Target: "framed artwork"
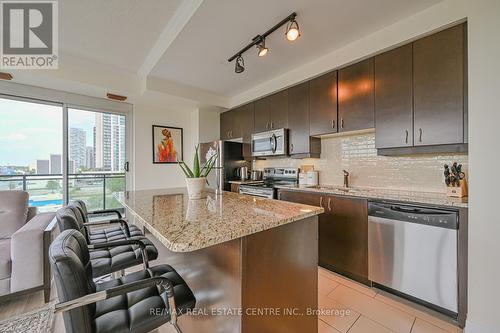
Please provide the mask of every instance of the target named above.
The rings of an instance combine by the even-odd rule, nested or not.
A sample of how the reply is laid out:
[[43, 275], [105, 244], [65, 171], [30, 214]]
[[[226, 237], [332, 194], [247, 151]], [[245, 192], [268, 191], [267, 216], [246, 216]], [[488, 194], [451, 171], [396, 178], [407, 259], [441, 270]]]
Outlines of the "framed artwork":
[[183, 130], [182, 128], [166, 126], [152, 125], [153, 151], [153, 163], [157, 164], [170, 163], [177, 163], [178, 160], [183, 160]]

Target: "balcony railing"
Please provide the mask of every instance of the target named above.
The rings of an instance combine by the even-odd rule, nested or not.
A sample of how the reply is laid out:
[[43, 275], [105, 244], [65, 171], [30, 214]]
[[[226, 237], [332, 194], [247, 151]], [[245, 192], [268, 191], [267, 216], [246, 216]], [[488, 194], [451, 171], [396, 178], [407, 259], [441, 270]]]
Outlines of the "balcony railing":
[[[80, 199], [85, 201], [90, 211], [101, 209], [117, 208], [121, 208], [120, 204], [113, 198], [113, 193], [125, 190], [125, 173], [113, 173], [97, 172], [94, 173], [68, 174], [68, 196], [67, 201], [76, 199]], [[26, 174], [24, 175], [0, 175], [0, 190], [23, 190], [28, 192], [30, 197], [29, 205], [39, 207], [39, 211], [53, 211], [62, 206], [66, 200], [63, 197], [63, 178], [61, 174]]]

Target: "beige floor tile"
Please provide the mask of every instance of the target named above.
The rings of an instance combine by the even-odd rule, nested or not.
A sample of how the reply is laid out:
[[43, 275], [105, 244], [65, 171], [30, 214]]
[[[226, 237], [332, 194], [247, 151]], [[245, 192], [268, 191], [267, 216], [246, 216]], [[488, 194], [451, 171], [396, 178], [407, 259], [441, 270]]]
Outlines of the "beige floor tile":
[[449, 333], [449, 332], [419, 318], [417, 318], [411, 331], [411, 333]]
[[333, 280], [329, 279], [324, 276], [320, 274], [318, 274], [318, 293], [326, 296], [327, 295], [335, 289], [339, 284], [339, 283]]
[[349, 331], [349, 333], [395, 333], [389, 329], [370, 319], [364, 316], [361, 316]]
[[391, 306], [364, 294], [356, 290], [340, 285], [331, 292], [328, 297], [333, 299], [344, 305], [357, 311], [361, 314], [398, 333], [409, 333], [416, 316], [414, 316], [395, 307]]
[[318, 320], [318, 333], [340, 333], [340, 332], [323, 321], [319, 319]]
[[358, 291], [371, 297], [375, 297], [378, 292], [374, 289], [352, 280], [335, 273], [329, 271], [323, 268], [319, 267], [318, 270], [319, 275], [323, 276], [338, 283]]
[[321, 312], [318, 317], [329, 325], [333, 327], [337, 330], [343, 333], [347, 332], [359, 316], [359, 313], [332, 299], [328, 297], [323, 295], [318, 295], [318, 306]]
[[447, 332], [454, 333], [462, 333], [463, 330], [449, 322], [439, 318], [435, 315], [428, 312], [422, 307], [405, 300], [401, 299], [396, 296], [390, 295], [384, 292], [379, 292], [375, 298], [380, 301], [404, 311], [415, 316], [440, 328]]

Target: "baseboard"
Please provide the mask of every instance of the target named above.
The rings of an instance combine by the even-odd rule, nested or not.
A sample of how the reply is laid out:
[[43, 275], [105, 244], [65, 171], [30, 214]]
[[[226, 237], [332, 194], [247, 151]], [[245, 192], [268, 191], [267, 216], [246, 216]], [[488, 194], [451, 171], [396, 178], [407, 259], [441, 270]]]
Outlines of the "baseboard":
[[500, 328], [496, 327], [488, 327], [481, 324], [476, 323], [472, 322], [469, 320], [466, 321], [466, 326], [464, 330], [464, 333], [500, 333]]

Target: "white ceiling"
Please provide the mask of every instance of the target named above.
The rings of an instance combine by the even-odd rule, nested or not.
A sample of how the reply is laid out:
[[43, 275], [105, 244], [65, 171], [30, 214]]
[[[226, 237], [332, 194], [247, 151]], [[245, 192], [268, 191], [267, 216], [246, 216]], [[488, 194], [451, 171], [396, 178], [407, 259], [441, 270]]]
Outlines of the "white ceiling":
[[[150, 73], [151, 76], [176, 82], [208, 91], [221, 96], [231, 97], [296, 67], [314, 60], [321, 56], [439, 2], [439, 0], [313, 0], [255, 0], [251, 1], [235, 0], [205, 0], [166, 51]], [[288, 42], [284, 36], [284, 27], [268, 37], [266, 43], [270, 50], [266, 57], [258, 58], [255, 49], [249, 50], [244, 56], [246, 70], [241, 74], [234, 73], [234, 63], [227, 63], [228, 58], [251, 41], [254, 36], [264, 32], [294, 11], [298, 13], [297, 20], [301, 29], [302, 37], [293, 43]]]
[[182, 0], [64, 0], [59, 2], [59, 44], [62, 55], [67, 54], [85, 58], [103, 64], [114, 66], [130, 72], [137, 72], [167, 23], [171, 20]]
[[[148, 92], [169, 95], [204, 104], [228, 107], [237, 96], [292, 70], [312, 62], [359, 39], [415, 14], [441, 1], [435, 0], [187, 0], [60, 0], [59, 5], [59, 69], [41, 74], [37, 71], [20, 71], [14, 75], [17, 82], [37, 85], [42, 77], [47, 87], [53, 78], [56, 88], [64, 81], [69, 88], [74, 80], [78, 87], [83, 85], [100, 96], [107, 91], [130, 96], [141, 96]], [[254, 48], [244, 54], [246, 70], [241, 74], [234, 73], [234, 62], [229, 64], [226, 60], [254, 38], [293, 12], [297, 12], [302, 37], [293, 43], [287, 41], [284, 35], [284, 27], [269, 36], [266, 41], [270, 51], [266, 57], [258, 58]]]

